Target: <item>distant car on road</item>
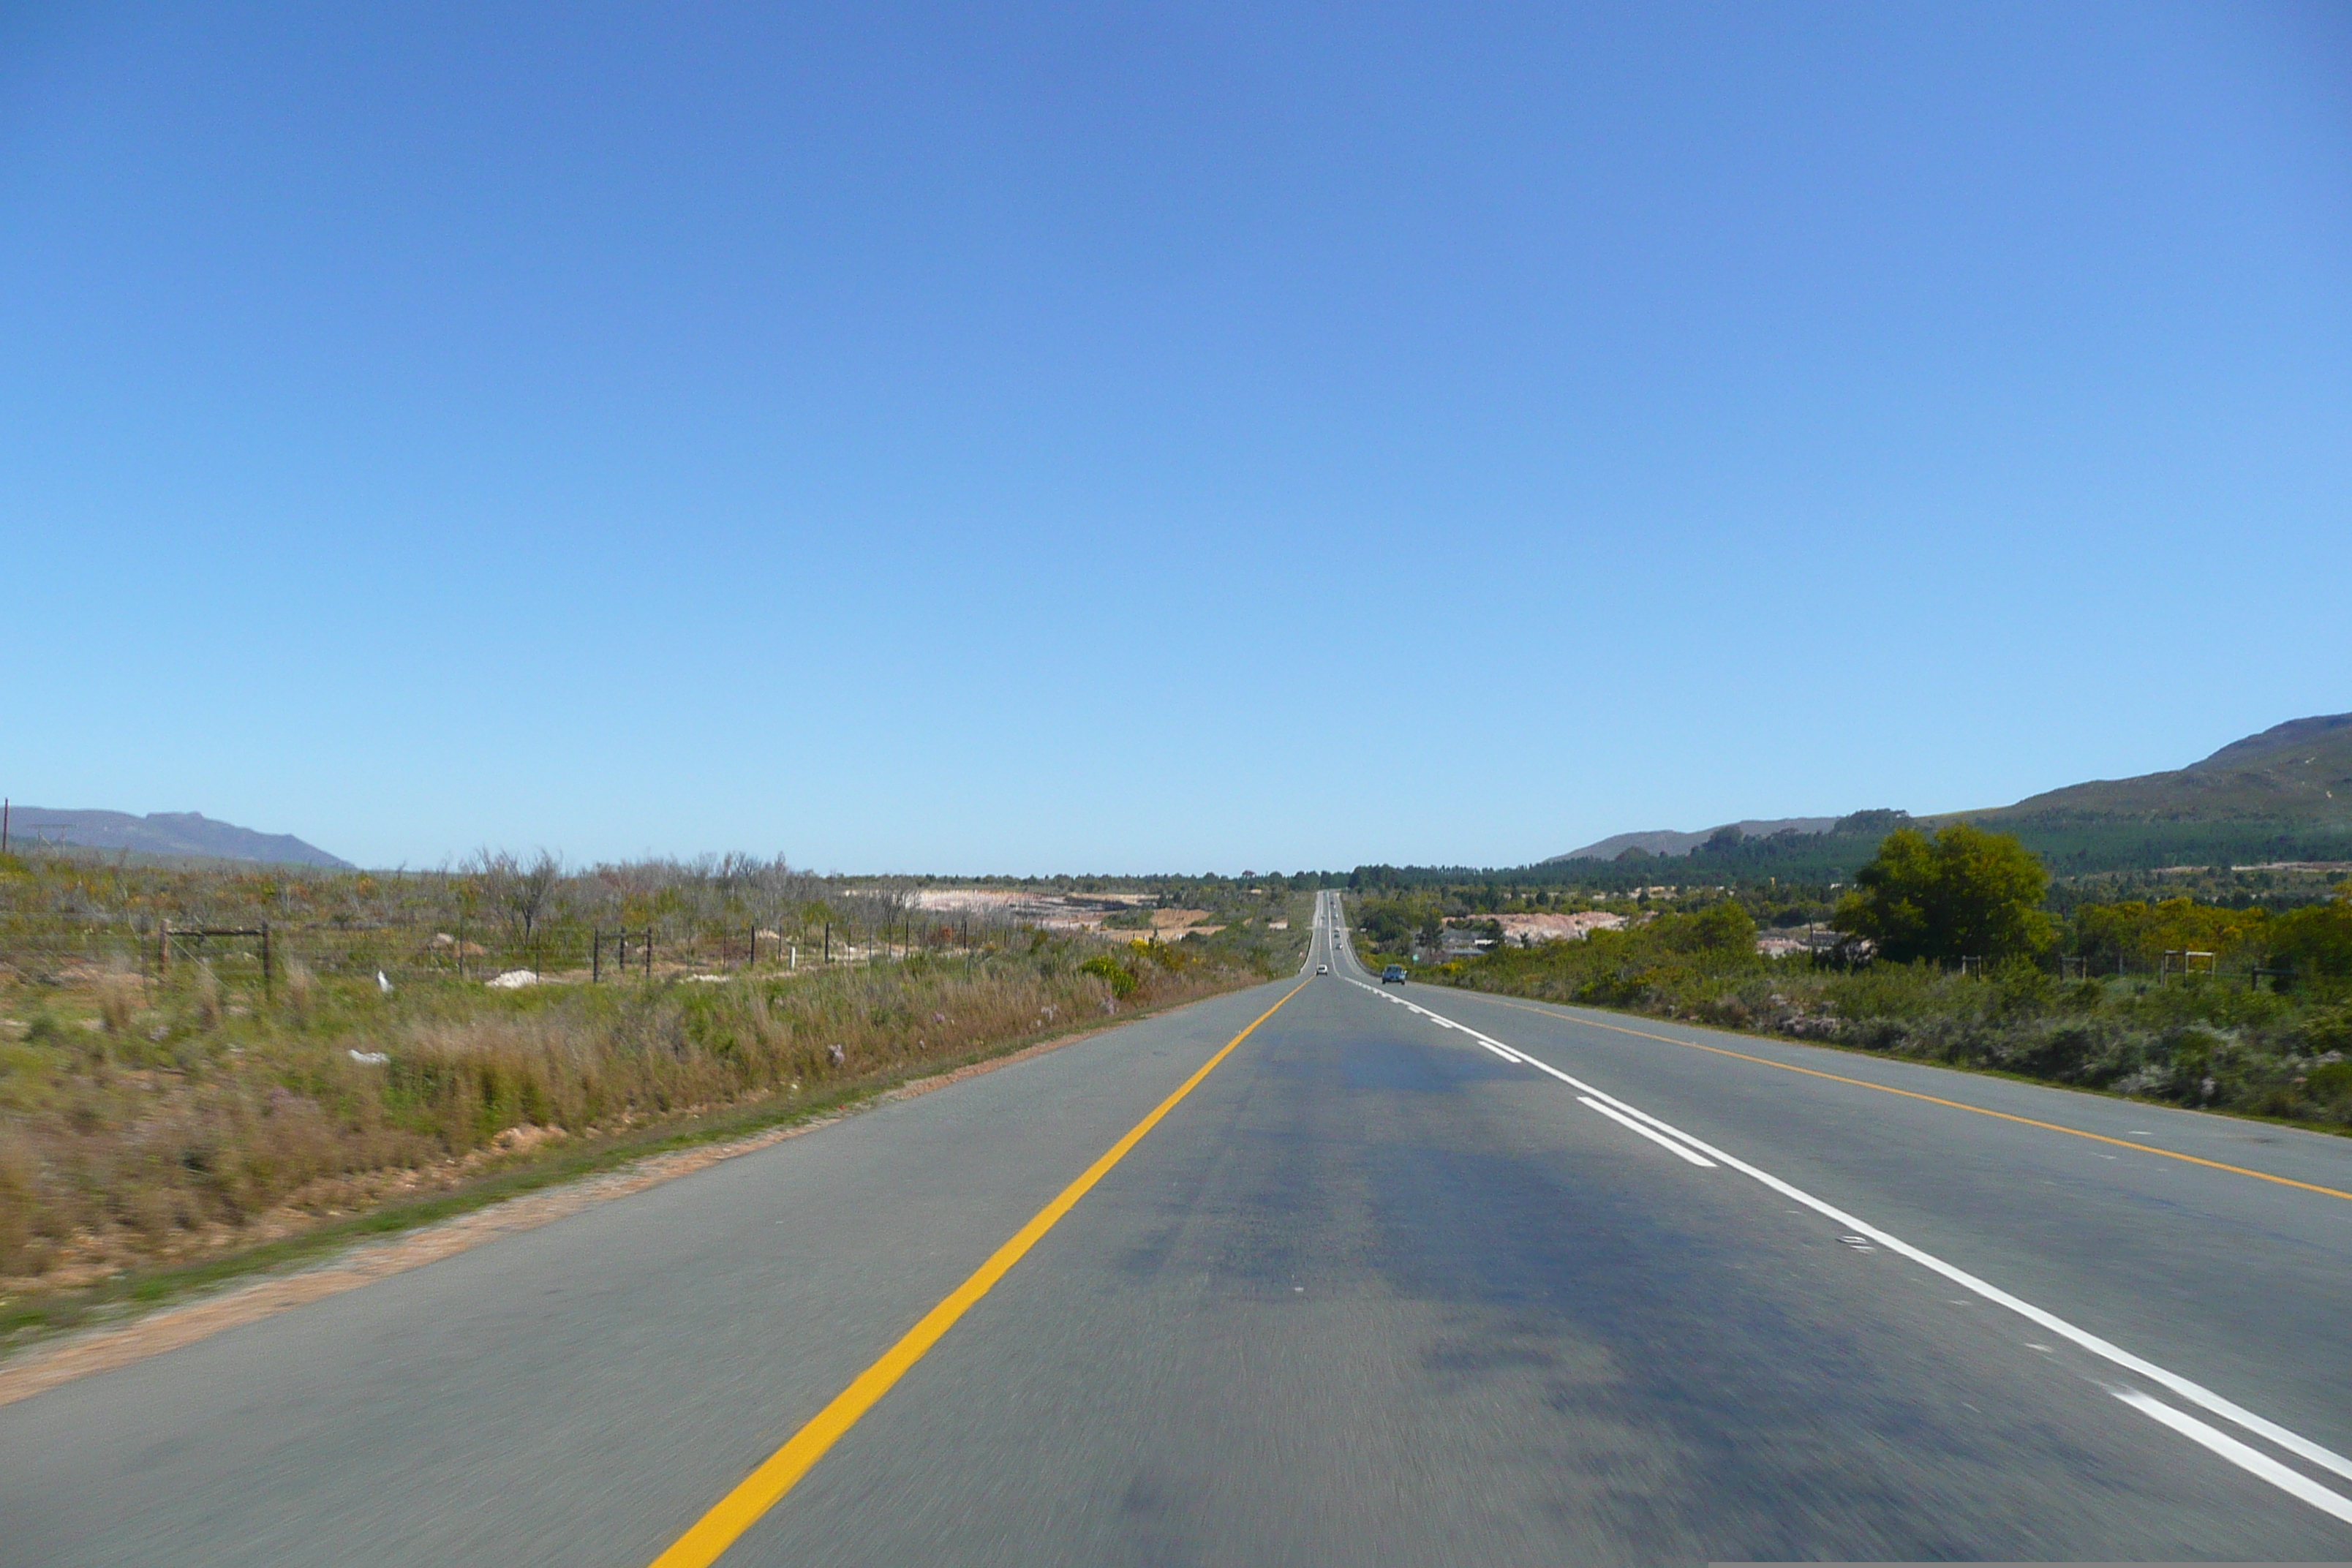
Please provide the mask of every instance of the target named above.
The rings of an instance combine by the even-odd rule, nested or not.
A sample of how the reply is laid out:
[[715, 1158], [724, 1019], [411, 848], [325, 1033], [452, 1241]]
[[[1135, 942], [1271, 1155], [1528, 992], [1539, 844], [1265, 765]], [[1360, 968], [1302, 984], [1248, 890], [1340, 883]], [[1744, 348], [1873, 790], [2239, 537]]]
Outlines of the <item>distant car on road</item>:
[[1386, 966], [1381, 973], [1381, 984], [1397, 983], [1404, 983], [1408, 977], [1403, 965], [1391, 963]]
[[1329, 968], [1328, 964], [1318, 964], [1317, 971], [1318, 975], [1324, 975], [1329, 973]]

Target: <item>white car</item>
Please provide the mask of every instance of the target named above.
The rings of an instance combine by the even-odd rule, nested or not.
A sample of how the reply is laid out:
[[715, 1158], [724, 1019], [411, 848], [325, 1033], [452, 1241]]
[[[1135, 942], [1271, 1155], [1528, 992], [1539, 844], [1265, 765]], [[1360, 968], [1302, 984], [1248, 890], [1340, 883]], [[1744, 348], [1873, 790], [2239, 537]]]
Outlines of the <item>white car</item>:
[[1318, 964], [1317, 974], [1321, 975], [1328, 974], [1330, 967], [1327, 964]]

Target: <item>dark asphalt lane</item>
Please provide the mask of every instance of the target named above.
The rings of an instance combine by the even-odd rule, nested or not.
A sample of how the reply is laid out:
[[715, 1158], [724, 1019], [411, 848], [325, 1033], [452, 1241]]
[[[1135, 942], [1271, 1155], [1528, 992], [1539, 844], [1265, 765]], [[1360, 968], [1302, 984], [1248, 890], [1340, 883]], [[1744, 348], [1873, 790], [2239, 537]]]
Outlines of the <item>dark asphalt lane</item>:
[[[2352, 1140], [1671, 1024], [1426, 989], [1414, 1000], [1537, 1056], [2122, 1346], [2228, 1396], [2341, 1454], [2352, 1454], [2352, 1354], [2346, 1318], [2352, 1302], [2352, 1201], [2116, 1146], [2168, 1149], [2341, 1192], [2352, 1192]], [[1675, 1038], [2075, 1129], [2117, 1142], [2097, 1142], [1643, 1037]]]
[[1286, 984], [1200, 1004], [865, 1114], [578, 1215], [0, 1409], [0, 1564], [518, 1563], [644, 1565], [1080, 1172], [1287, 987]]
[[[1201, 1083], [726, 1555], [727, 1563], [1696, 1562], [1716, 1558], [2325, 1559], [2352, 1556], [2352, 1528], [2118, 1401], [2129, 1375], [1727, 1167], [1699, 1169], [1582, 1105], [1576, 1091], [1354, 984], [1344, 954], [1318, 953], [1339, 972], [1310, 984]], [[1288, 984], [1143, 1022], [337, 1299], [0, 1410], [0, 1563], [515, 1562], [645, 1563]], [[1843, 1073], [2103, 1131], [2105, 1113], [2187, 1148], [2213, 1124], [2019, 1085], [1412, 985], [1405, 994], [2342, 1453], [2344, 1202], [1601, 1027], [1636, 1027]], [[2352, 1172], [2317, 1140], [2231, 1160], [2352, 1189]]]

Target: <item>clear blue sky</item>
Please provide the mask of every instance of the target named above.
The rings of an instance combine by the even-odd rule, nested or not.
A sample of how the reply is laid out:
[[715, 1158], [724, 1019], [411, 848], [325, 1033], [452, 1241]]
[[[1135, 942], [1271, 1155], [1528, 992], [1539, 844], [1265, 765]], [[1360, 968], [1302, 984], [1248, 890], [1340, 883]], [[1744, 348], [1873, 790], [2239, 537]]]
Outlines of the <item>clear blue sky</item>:
[[14, 5], [0, 13], [0, 791], [48, 806], [201, 810], [378, 864], [428, 864], [488, 843], [592, 858], [741, 847], [825, 868], [1040, 871], [1523, 862], [1616, 830], [1883, 805], [1948, 810], [2187, 762], [2249, 731], [2352, 703], [2352, 25], [2324, 5], [1066, 7], [482, 5]]

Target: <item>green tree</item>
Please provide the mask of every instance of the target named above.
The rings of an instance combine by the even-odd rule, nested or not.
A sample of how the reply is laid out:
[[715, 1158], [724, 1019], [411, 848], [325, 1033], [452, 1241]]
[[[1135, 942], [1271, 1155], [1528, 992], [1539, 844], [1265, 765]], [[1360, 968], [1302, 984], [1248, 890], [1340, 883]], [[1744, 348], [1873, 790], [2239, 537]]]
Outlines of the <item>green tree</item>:
[[1882, 840], [1874, 858], [1857, 875], [1858, 889], [1839, 903], [1834, 921], [1841, 931], [1873, 941], [1881, 955], [1900, 963], [1922, 958], [1944, 960], [1968, 955], [1997, 958], [2028, 955], [2048, 946], [2052, 922], [2038, 910], [2050, 880], [2042, 863], [2013, 836], [1991, 833], [1956, 823], [1929, 838], [1914, 828], [1897, 828]]
[[2243, 910], [2200, 903], [2186, 897], [2166, 900], [2152, 905], [2141, 900], [2081, 905], [2073, 916], [2074, 951], [2084, 955], [2094, 972], [2113, 971], [2119, 957], [2143, 967], [2155, 967], [2159, 954], [2168, 950], [2196, 950], [2218, 953], [2222, 963], [2234, 963], [2248, 944], [2262, 948], [2269, 921], [2269, 911], [2258, 904]]
[[2328, 904], [2298, 909], [2271, 921], [2268, 932], [2273, 962], [2295, 972], [2298, 976], [2352, 977], [2352, 884], [2345, 884]]
[[1752, 918], [1737, 900], [1723, 900], [1691, 916], [1667, 917], [1660, 922], [1659, 940], [1671, 950], [1685, 952], [1704, 952], [1754, 957], [1756, 928]]

